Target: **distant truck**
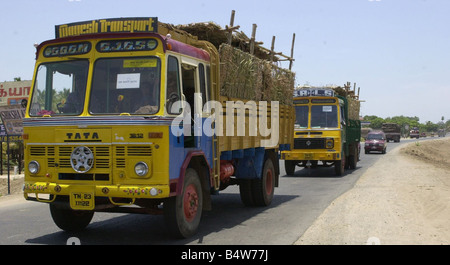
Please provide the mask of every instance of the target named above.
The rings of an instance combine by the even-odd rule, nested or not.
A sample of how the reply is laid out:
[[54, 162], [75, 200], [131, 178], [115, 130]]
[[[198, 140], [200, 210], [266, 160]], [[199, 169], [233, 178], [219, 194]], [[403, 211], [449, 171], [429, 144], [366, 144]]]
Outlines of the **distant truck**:
[[280, 159], [285, 160], [285, 170], [288, 175], [294, 175], [296, 166], [306, 167], [313, 166], [317, 166], [319, 161], [325, 166], [334, 166], [336, 176], [342, 176], [346, 167], [354, 169], [359, 160], [361, 131], [361, 123], [359, 119], [360, 102], [356, 97], [343, 91], [338, 94], [339, 89], [325, 88], [303, 88], [294, 91], [294, 104], [296, 111], [296, 119], [294, 127], [294, 134], [293, 145], [291, 150], [282, 151]]
[[441, 137], [445, 137], [446, 133], [446, 130], [444, 129], [439, 129], [438, 132], [438, 136]]
[[415, 138], [419, 139], [420, 135], [419, 129], [417, 127], [413, 127], [412, 131], [411, 129], [410, 132], [410, 138]]
[[387, 142], [392, 141], [391, 140], [395, 142], [400, 142], [401, 130], [401, 126], [395, 123], [383, 123], [382, 126], [382, 131], [385, 133], [386, 139]]

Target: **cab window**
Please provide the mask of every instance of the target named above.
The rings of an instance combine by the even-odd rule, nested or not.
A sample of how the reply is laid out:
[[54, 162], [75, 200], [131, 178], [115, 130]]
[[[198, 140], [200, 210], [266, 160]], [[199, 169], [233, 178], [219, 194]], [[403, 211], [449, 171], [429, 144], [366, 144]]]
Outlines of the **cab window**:
[[89, 108], [89, 112], [93, 114], [117, 114], [124, 113], [140, 115], [155, 114], [159, 111], [160, 91], [160, 60], [156, 57], [140, 57], [138, 58], [116, 58], [100, 59], [95, 63]]
[[338, 127], [338, 117], [337, 106], [335, 105], [312, 105], [311, 108], [311, 128], [334, 128]]
[[173, 108], [175, 102], [179, 101], [181, 99], [180, 84], [179, 64], [177, 58], [173, 56], [169, 56], [168, 59], [167, 77], [166, 98], [166, 109], [167, 113], [172, 114], [180, 114], [183, 110], [180, 108]]
[[81, 115], [84, 105], [89, 63], [87, 60], [75, 60], [77, 61], [58, 62], [41, 64], [38, 68], [32, 96], [30, 104], [30, 116], [57, 115]]

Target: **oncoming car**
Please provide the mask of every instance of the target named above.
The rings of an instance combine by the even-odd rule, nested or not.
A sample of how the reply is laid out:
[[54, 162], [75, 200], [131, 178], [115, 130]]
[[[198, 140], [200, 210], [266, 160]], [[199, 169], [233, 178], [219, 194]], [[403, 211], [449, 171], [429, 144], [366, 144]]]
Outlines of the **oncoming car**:
[[384, 132], [380, 131], [374, 131], [368, 133], [365, 143], [365, 153], [367, 154], [372, 151], [374, 151], [381, 152], [382, 154], [386, 154], [387, 144], [386, 138]]

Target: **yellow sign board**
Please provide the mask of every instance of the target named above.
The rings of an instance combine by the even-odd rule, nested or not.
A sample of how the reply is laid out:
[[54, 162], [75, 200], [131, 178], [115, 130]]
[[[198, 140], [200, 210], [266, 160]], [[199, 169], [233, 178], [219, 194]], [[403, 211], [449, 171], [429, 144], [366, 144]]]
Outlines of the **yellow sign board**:
[[60, 25], [55, 26], [55, 37], [60, 38], [71, 37], [89, 34], [108, 33], [120, 33], [127, 32], [125, 33], [142, 32], [157, 32], [158, 26], [158, 21], [156, 17], [140, 17], [136, 18], [122, 18], [104, 19], [81, 22], [72, 23]]
[[157, 67], [157, 59], [140, 59], [136, 60], [124, 60], [124, 63], [123, 67], [126, 68], [152, 68]]

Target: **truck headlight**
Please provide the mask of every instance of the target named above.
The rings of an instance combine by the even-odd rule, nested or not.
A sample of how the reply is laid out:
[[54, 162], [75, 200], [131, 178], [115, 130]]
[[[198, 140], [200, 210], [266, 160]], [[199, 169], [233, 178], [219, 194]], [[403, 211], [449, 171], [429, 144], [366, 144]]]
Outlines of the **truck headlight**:
[[327, 138], [326, 141], [326, 147], [327, 149], [331, 149], [334, 148], [334, 139], [332, 138]]
[[28, 169], [31, 174], [37, 174], [39, 172], [40, 168], [40, 164], [36, 161], [31, 161], [28, 165]]
[[138, 176], [142, 177], [146, 175], [148, 173], [149, 169], [148, 165], [144, 162], [138, 162], [135, 166], [135, 172]]

